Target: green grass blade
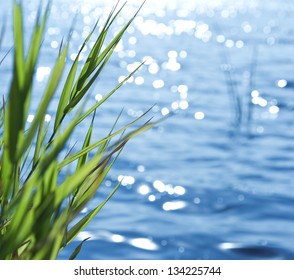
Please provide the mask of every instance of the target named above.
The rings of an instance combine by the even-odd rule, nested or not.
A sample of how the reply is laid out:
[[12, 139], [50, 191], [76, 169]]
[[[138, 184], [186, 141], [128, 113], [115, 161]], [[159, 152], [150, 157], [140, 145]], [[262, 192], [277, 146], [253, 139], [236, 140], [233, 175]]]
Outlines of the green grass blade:
[[80, 118], [77, 124], [78, 124], [81, 122], [86, 118], [94, 111], [99, 107], [115, 93], [129, 78], [133, 76], [136, 71], [144, 64], [142, 63], [132, 72], [124, 79], [112, 90], [99, 101], [86, 111]]
[[90, 237], [89, 237], [85, 239], [75, 248], [75, 249], [71, 256], [70, 256], [69, 260], [74, 260], [77, 256], [81, 250], [83, 245], [86, 241], [90, 239]]
[[[84, 141], [82, 149], [86, 149], [90, 145], [92, 134], [94, 121], [95, 119], [95, 112], [94, 112], [91, 123], [90, 125]], [[79, 158], [76, 170], [77, 170], [87, 162], [88, 157], [88, 153], [86, 153], [79, 157]]]
[[118, 12], [114, 15], [115, 10], [117, 9], [118, 3], [113, 8], [107, 18], [105, 23], [93, 47], [90, 52], [82, 69], [78, 79], [75, 85], [74, 89], [71, 94], [71, 99], [73, 99], [76, 95], [84, 86], [84, 85], [93, 72], [99, 64], [96, 63], [96, 60], [99, 55], [110, 27], [121, 11], [125, 4], [120, 8]]
[[71, 112], [69, 111], [74, 108], [86, 94], [89, 90], [92, 85], [97, 79], [97, 78], [101, 72], [111, 56], [112, 56], [113, 50], [111, 50], [104, 59], [103, 63], [101, 65], [97, 70], [93, 76], [91, 78], [89, 82], [84, 85], [84, 86], [75, 96], [69, 103], [66, 107], [64, 111], [65, 111], [65, 113]]
[[[71, 100], [65, 109], [66, 112], [69, 112], [83, 97], [86, 94], [93, 83], [97, 78], [111, 56], [115, 48], [121, 39], [126, 30], [133, 21], [135, 16], [124, 26], [105, 48], [100, 54], [99, 54], [107, 34], [109, 28], [122, 9], [125, 3], [113, 17], [114, 9], [108, 18], [106, 23], [92, 50], [89, 55], [85, 64], [77, 81], [74, 89], [71, 95]], [[90, 81], [88, 82], [89, 77]], [[92, 73], [95, 72], [95, 74]]]
[[73, 64], [67, 77], [59, 102], [57, 110], [56, 117], [54, 125], [54, 131], [57, 131], [65, 114], [64, 113], [64, 109], [66, 106], [68, 102], [69, 97], [72, 87], [75, 77], [78, 65], [78, 59], [77, 57]]
[[69, 177], [56, 189], [55, 194], [56, 199], [55, 202], [56, 205], [60, 205], [61, 202], [72, 193], [73, 193], [75, 189], [79, 188], [79, 187], [94, 169], [96, 168], [103, 156], [104, 155], [98, 155], [93, 158], [79, 169], [76, 173]]
[[121, 183], [119, 182], [117, 185], [108, 196], [105, 200], [89, 213], [72, 227], [67, 234], [67, 244], [69, 244], [77, 235], [82, 230], [88, 225], [91, 220], [92, 220], [111, 198], [115, 193], [119, 187]]
[[11, 47], [5, 54], [0, 61], [0, 65], [1, 65], [10, 52], [14, 49]]
[[[23, 110], [23, 103], [26, 101], [27, 93], [23, 91], [25, 76], [25, 74], [23, 70], [25, 65], [24, 57], [23, 28], [23, 19], [22, 15], [21, 6], [15, 2], [14, 7], [14, 27], [13, 31], [15, 44], [14, 47], [14, 62], [13, 79], [11, 83], [10, 92], [9, 94], [8, 105], [5, 112], [5, 119], [4, 140], [5, 144], [3, 156], [3, 159], [5, 163], [4, 172], [7, 177], [11, 179], [11, 174], [12, 170], [10, 165], [16, 162], [16, 152], [17, 146], [22, 135], [24, 130], [25, 118]], [[5, 184], [8, 182], [4, 182], [5, 188], [9, 187]]]
[[[119, 141], [116, 147], [111, 150], [105, 157], [97, 166], [93, 171], [87, 178], [79, 189], [74, 198], [71, 205], [72, 212], [80, 212], [92, 198], [95, 194], [108, 173], [111, 168], [124, 147], [127, 141]], [[115, 158], [110, 162], [111, 159], [114, 154], [116, 154]]]
[[14, 28], [14, 42], [15, 42], [14, 46], [15, 50], [15, 72], [17, 80], [17, 84], [19, 85], [19, 88], [22, 88], [24, 84], [25, 76], [23, 69], [25, 69], [24, 48], [23, 33], [24, 35], [23, 28], [23, 20], [22, 9], [21, 4], [18, 4], [17, 1], [14, 1], [14, 14], [13, 18], [14, 20], [13, 24]]
[[24, 91], [27, 92], [27, 96], [23, 105], [25, 118], [27, 117], [30, 104], [31, 92], [36, 65], [40, 52], [44, 31], [48, 16], [50, 8], [49, 6], [50, 2], [49, 2], [45, 10], [44, 16], [41, 15], [41, 4], [39, 5], [39, 9], [37, 15], [35, 24], [32, 36], [30, 42], [28, 53], [25, 63], [25, 71], [26, 79], [25, 84]]
[[[69, 156], [62, 161], [61, 161], [59, 165], [59, 169], [60, 169], [74, 161], [78, 159], [85, 154], [88, 153], [101, 145], [103, 145], [108, 141], [118, 135], [122, 133], [128, 128], [135, 124], [147, 114], [149, 113], [152, 108], [151, 108], [148, 110], [136, 119], [123, 127], [120, 129], [114, 132], [90, 145], [80, 150], [80, 151], [73, 155]], [[79, 118], [78, 122], [80, 120]]]
[[37, 60], [39, 56], [40, 49], [44, 31], [50, 10], [49, 3], [48, 4], [45, 10], [45, 14], [42, 18], [42, 21], [41, 18], [41, 14], [40, 9], [41, 11], [41, 6], [40, 4], [39, 9], [37, 17], [35, 24], [33, 34], [30, 43], [28, 54], [26, 61], [26, 72], [32, 74], [30, 73], [34, 71]]
[[40, 152], [42, 146], [42, 142], [44, 138], [43, 132], [44, 133], [43, 129], [44, 129], [45, 118], [43, 118], [39, 125], [37, 136], [37, 139], [34, 152], [33, 161], [33, 165], [34, 167], [37, 163], [39, 158]]
[[[104, 153], [106, 150], [111, 140], [111, 138], [109, 139], [100, 145], [99, 149], [97, 150], [96, 154]], [[114, 123], [109, 133], [108, 132], [108, 136], [111, 136], [114, 131], [115, 128], [119, 120], [120, 119], [124, 109], [122, 109], [119, 114]], [[122, 137], [124, 132], [124, 130], [123, 130], [120, 137]]]

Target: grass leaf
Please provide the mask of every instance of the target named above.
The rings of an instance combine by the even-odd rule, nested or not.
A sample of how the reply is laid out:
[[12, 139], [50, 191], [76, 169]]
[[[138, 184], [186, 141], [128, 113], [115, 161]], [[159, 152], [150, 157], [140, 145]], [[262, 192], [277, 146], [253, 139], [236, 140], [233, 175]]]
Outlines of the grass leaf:
[[70, 255], [69, 260], [74, 260], [77, 256], [81, 250], [82, 247], [85, 242], [91, 238], [89, 237], [85, 239], [75, 248], [75, 249], [71, 256]]

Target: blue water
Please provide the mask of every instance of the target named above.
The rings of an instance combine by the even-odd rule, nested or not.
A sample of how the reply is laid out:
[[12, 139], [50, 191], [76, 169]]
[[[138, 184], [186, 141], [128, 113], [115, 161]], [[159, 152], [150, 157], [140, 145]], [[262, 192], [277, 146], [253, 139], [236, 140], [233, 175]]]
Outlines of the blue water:
[[[157, 1], [149, 0], [145, 5], [127, 33], [105, 72], [91, 93], [92, 102], [101, 95], [107, 93], [121, 78], [129, 73], [133, 63], [147, 59], [146, 64], [98, 113], [99, 121], [94, 133], [97, 138], [112, 124], [120, 110], [125, 107], [122, 122], [130, 121], [154, 104], [153, 115], [163, 115], [175, 110], [175, 115], [129, 143], [101, 189], [84, 213], [86, 213], [125, 176], [122, 186], [108, 204], [79, 236], [75, 242], [59, 256], [66, 259], [83, 238], [91, 237], [83, 247], [78, 259], [294, 259], [294, 117], [294, 55], [293, 1], [229, 1]], [[43, 55], [38, 67], [35, 93], [44, 86], [61, 39], [67, 33], [76, 10], [80, 11], [74, 33], [70, 56], [74, 57], [74, 53], [98, 17], [111, 7], [114, 1], [77, 1], [55, 0], [53, 6], [43, 50]], [[118, 19], [117, 28], [125, 23], [138, 6], [138, 1], [130, 1], [122, 16]], [[7, 58], [2, 65], [1, 80], [4, 89], [8, 84], [12, 62]], [[35, 16], [36, 1], [28, 1], [26, 25], [29, 31]], [[8, 14], [10, 3], [3, 3], [0, 15]], [[1, 56], [10, 48], [9, 40], [5, 40]], [[48, 115], [49, 120], [57, 100], [57, 96]], [[83, 136], [85, 131], [79, 130], [76, 137]]]

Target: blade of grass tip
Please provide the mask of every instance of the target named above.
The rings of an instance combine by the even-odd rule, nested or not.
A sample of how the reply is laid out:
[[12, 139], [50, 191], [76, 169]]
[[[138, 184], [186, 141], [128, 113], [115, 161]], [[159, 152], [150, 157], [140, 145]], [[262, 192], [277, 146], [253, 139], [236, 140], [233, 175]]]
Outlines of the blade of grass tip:
[[70, 95], [72, 91], [77, 70], [79, 58], [82, 51], [91, 37], [98, 24], [98, 20], [94, 27], [83, 43], [71, 67], [70, 71], [68, 75], [65, 83], [63, 89], [59, 102], [57, 110], [56, 115], [54, 126], [54, 134], [55, 134], [61, 123], [65, 115], [64, 110], [68, 103], [70, 98]]
[[91, 238], [89, 237], [85, 239], [75, 248], [75, 249], [74, 251], [69, 258], [69, 260], [74, 260], [80, 252], [84, 243]]
[[120, 129], [107, 136], [100, 140], [92, 144], [85, 148], [80, 150], [80, 151], [73, 155], [68, 157], [61, 162], [59, 164], [59, 169], [60, 169], [69, 164], [75, 160], [79, 158], [84, 154], [87, 153], [101, 145], [114, 137], [120, 134], [128, 128], [135, 124], [147, 114], [149, 113], [152, 108], [152, 106], [150, 109], [145, 112], [140, 116], [136, 119], [123, 127]]
[[19, 259], [27, 259], [25, 258], [26, 252], [31, 242], [30, 238], [29, 240], [26, 241], [21, 244], [20, 245], [17, 250], [18, 258]]
[[55, 119], [53, 137], [49, 138], [52, 140], [52, 139], [56, 133], [60, 126], [62, 121], [65, 116], [64, 109], [66, 106], [68, 102], [69, 96], [72, 89], [72, 85], [73, 85], [78, 66], [78, 63], [79, 53], [72, 65], [63, 88], [63, 90], [60, 97]]
[[71, 154], [73, 150], [76, 146], [78, 142], [78, 141], [79, 140], [75, 141], [75, 143], [69, 147], [64, 157], [64, 159], [68, 157], [69, 155], [70, 157], [70, 153]]
[[[107, 155], [97, 167], [96, 166], [97, 169], [102, 168], [102, 172], [99, 176], [99, 182], [98, 186], [95, 190], [95, 192], [101, 183], [103, 181], [115, 162], [125, 146], [129, 140], [149, 129], [156, 125], [160, 121], [152, 123], [147, 122], [141, 127], [131, 132], [124, 137], [123, 137], [119, 140], [113, 145], [109, 148], [106, 150], [111, 151]], [[111, 158], [115, 153], [117, 153], [115, 157], [109, 165], [107, 166], [108, 163]]]
[[[84, 41], [82, 45], [79, 49], [78, 53], [75, 58], [73, 63], [72, 64], [64, 86], [63, 87], [63, 92], [62, 92], [58, 106], [58, 109], [56, 115], [56, 120], [54, 126], [55, 131], [61, 121], [63, 112], [63, 110], [68, 102], [70, 94], [72, 90], [75, 76], [76, 75], [77, 67], [80, 55], [83, 50], [92, 36], [92, 35], [94, 31], [97, 27], [99, 20], [98, 18], [93, 28], [89, 34]], [[68, 35], [68, 39], [67, 42], [70, 42], [74, 28], [75, 23], [77, 16], [78, 15], [75, 15]]]
[[13, 21], [14, 33], [14, 38], [15, 60], [15, 73], [17, 76], [17, 82], [20, 88], [23, 86], [25, 78], [25, 74], [23, 70], [25, 69], [24, 50], [23, 33], [24, 35], [23, 29], [23, 25], [22, 4], [17, 1], [14, 1]]
[[123, 36], [125, 32], [130, 25], [134, 18], [132, 18], [118, 33], [110, 42], [96, 59], [94, 60], [95, 62], [96, 67], [102, 62], [109, 52], [115, 48]]
[[[90, 52], [87, 57], [85, 64], [83, 66], [78, 79], [76, 82], [74, 89], [71, 93], [71, 99], [75, 97], [76, 93], [80, 90], [85, 82], [88, 76], [90, 76], [93, 71], [94, 71], [95, 67], [94, 68], [95, 59], [98, 55], [99, 54], [101, 49], [107, 33], [105, 30], [105, 24], [99, 35], [90, 51]], [[97, 26], [98, 22], [97, 23], [92, 31], [91, 35], [92, 35]]]
[[91, 78], [89, 82], [84, 86], [81, 89], [75, 96], [74, 98], [70, 100], [69, 104], [65, 107], [64, 112], [65, 114], [71, 111], [80, 101], [86, 94], [89, 90], [92, 85], [97, 79], [97, 78], [112, 55], [113, 54], [113, 50], [111, 50], [104, 59], [101, 66], [100, 66]]
[[[105, 24], [88, 57], [79, 77], [71, 94], [71, 105], [68, 105], [66, 109], [69, 112], [73, 106], [78, 103], [88, 90], [97, 77], [100, 73], [111, 56], [114, 49], [120, 40], [126, 29], [126, 28], [122, 30], [108, 45], [100, 55], [100, 52], [103, 44], [110, 27], [115, 19], [121, 11], [125, 4], [124, 4], [114, 16], [113, 15], [116, 7], [113, 9], [107, 19]], [[87, 82], [87, 81], [92, 74], [103, 61], [102, 66], [98, 69], [88, 84]]]
[[[29, 173], [27, 173], [29, 172], [23, 173], [27, 175], [26, 178], [28, 178], [33, 171], [34, 173], [34, 170], [38, 164], [40, 160], [43, 156], [45, 156], [46, 149], [46, 145], [44, 144], [45, 140], [46, 137], [49, 130], [49, 124], [50, 126], [49, 122], [46, 126], [41, 124], [40, 125], [37, 134], [37, 140], [35, 144], [34, 145], [35, 150], [34, 151], [34, 155], [32, 160], [31, 158], [31, 162], [29, 166], [28, 167], [28, 171], [30, 166], [31, 168], [31, 169]], [[34, 143], [30, 144], [33, 145], [33, 144]], [[25, 181], [28, 179], [24, 180]]]
[[[101, 49], [106, 36], [106, 31], [102, 30], [102, 31], [91, 50], [86, 60], [86, 62], [82, 68], [81, 72], [71, 92], [69, 101], [67, 102], [73, 104], [73, 103], [77, 104], [76, 100], [80, 100], [87, 91], [86, 89], [85, 91], [85, 85], [92, 74], [98, 66], [95, 62], [96, 58], [100, 52]], [[90, 83], [90, 86], [91, 85], [101, 71], [101, 68], [100, 71], [96, 71], [96, 77], [93, 79], [92, 77], [92, 83]], [[74, 107], [72, 106], [68, 106], [68, 104], [66, 109], [65, 107], [65, 113], [69, 111], [70, 107]], [[89, 82], [88, 84], [88, 88], [89, 88]]]
[[9, 225], [11, 221], [12, 220], [5, 219], [7, 220], [1, 221], [0, 230], [0, 231], [5, 230], [6, 227], [9, 226]]
[[[114, 21], [118, 16], [126, 5], [127, 2], [125, 1], [117, 11], [117, 9], [120, 2], [120, 0], [118, 0], [111, 11], [108, 17], [108, 19], [106, 23], [106, 27], [108, 28], [109, 27], [113, 24]], [[116, 14], [115, 12], [116, 10]]]
[[[84, 149], [90, 145], [92, 134], [93, 127], [94, 121], [96, 115], [96, 111], [95, 110], [89, 127], [89, 128], [87, 133], [83, 144], [82, 149]], [[79, 158], [76, 169], [77, 170], [86, 163], [86, 162], [88, 158], [88, 153], [85, 153]]]
[[115, 153], [119, 154], [123, 148], [125, 146], [126, 142], [121, 143], [104, 158], [94, 169], [79, 188], [77, 192], [74, 196], [73, 200], [71, 204], [71, 211], [75, 213], [79, 213], [87, 204], [93, 197], [102, 183], [110, 169], [112, 163], [108, 164], [110, 160]]
[[[115, 16], [114, 15], [111, 21], [110, 20], [109, 26], [113, 24], [114, 21], [121, 12], [126, 5], [127, 3], [127, 1], [125, 1], [117, 12]], [[135, 14], [134, 14], [132, 18], [129, 22], [129, 24], [131, 23], [138, 14], [144, 5], [146, 1], [147, 0], [144, 0], [137, 10]], [[120, 1], [118, 0], [117, 3], [116, 7], [117, 7]]]
[[[95, 59], [99, 54], [106, 37], [107, 33], [107, 31], [106, 26], [109, 19], [108, 17], [99, 35], [89, 53], [85, 63], [83, 66], [78, 78], [71, 92], [69, 101], [74, 98], [83, 86], [88, 78], [95, 69]], [[89, 38], [92, 36], [97, 27], [99, 19], [98, 19], [94, 27], [88, 37]]]
[[1, 60], [0, 61], [0, 65], [1, 65], [10, 52], [14, 49], [13, 48], [12, 46], [5, 54]]
[[46, 134], [44, 133], [47, 131], [44, 131], [45, 117], [46, 116], [44, 116], [39, 125], [38, 131], [37, 134], [37, 139], [36, 144], [34, 150], [33, 162], [33, 166], [36, 166], [37, 162], [38, 162], [41, 149], [42, 145], [44, 139]]
[[108, 155], [107, 153], [103, 153], [106, 154], [106, 155], [102, 161], [97, 165], [96, 169], [103, 167], [102, 169], [104, 170], [106, 167], [106, 166], [113, 155], [118, 152], [120, 153], [121, 151], [124, 147], [128, 141], [128, 139], [123, 139], [122, 137], [122, 139], [117, 141], [111, 148], [107, 149]]
[[117, 191], [121, 184], [121, 182], [119, 182], [116, 186], [111, 192], [106, 199], [89, 213], [74, 225], [71, 228], [68, 232], [67, 235], [67, 240], [66, 244], [68, 244], [76, 237], [78, 233], [82, 231], [89, 223], [98, 213], [103, 207], [111, 198], [115, 193]]
[[[121, 30], [117, 35], [112, 41], [114, 42], [117, 38], [121, 38], [124, 33], [134, 20], [142, 8], [146, 0], [140, 5], [136, 12], [123, 28]], [[121, 12], [125, 5], [126, 5], [127, 1], [126, 1], [117, 12], [111, 21], [109, 25], [109, 26], [113, 24], [114, 21]], [[110, 45], [113, 43], [108, 44]]]
[[[127, 141], [123, 142], [122, 142], [120, 146], [119, 146], [117, 150], [113, 151], [113, 153], [110, 153], [108, 156], [107, 162], [109, 161], [114, 153], [116, 153], [116, 155], [112, 161], [103, 169], [103, 173], [101, 174], [99, 180], [100, 178], [101, 182], [106, 178], [106, 176], [109, 172], [113, 166], [114, 164], [117, 160], [123, 149], [127, 142]], [[100, 185], [96, 188], [96, 190], [98, 189]]]
[[64, 37], [62, 37], [61, 40], [59, 47], [58, 56], [61, 56], [62, 51], [64, 48]]
[[30, 44], [28, 54], [26, 61], [26, 71], [27, 75], [32, 78], [33, 74], [39, 54], [42, 41], [45, 27], [46, 23], [47, 22], [50, 10], [50, 3], [49, 1], [45, 9], [45, 13], [42, 17], [42, 5], [40, 2], [39, 6], [36, 19], [34, 28], [31, 40], [30, 39]]
[[142, 67], [143, 63], [142, 63], [132, 72], [124, 79], [112, 90], [99, 101], [86, 111], [80, 118], [77, 124], [78, 124], [83, 121], [83, 120], [95, 110], [99, 107], [108, 99], [130, 78], [131, 78], [138, 69]]
[[150, 129], [161, 122], [167, 118], [167, 116], [165, 116], [156, 121], [152, 122], [147, 121], [144, 125], [132, 131], [125, 136], [120, 140], [111, 146], [110, 146], [108, 150], [112, 150], [114, 148], [118, 145], [118, 143], [122, 142], [126, 142], [138, 135]]
[[94, 157], [84, 165], [76, 172], [66, 179], [55, 191], [55, 198], [54, 205], [60, 205], [61, 202], [79, 187], [89, 175], [95, 168], [101, 160], [103, 156], [104, 155], [99, 155]]
[[[29, 170], [29, 166], [32, 164], [32, 160], [30, 160], [30, 163], [27, 163], [30, 158], [30, 153], [33, 147], [33, 142], [28, 148], [25, 154], [24, 154], [21, 162], [20, 173], [19, 175], [21, 176], [22, 175], [23, 177], [24, 172], [27, 172]], [[27, 168], [25, 171], [25, 166]], [[24, 179], [21, 177], [20, 177], [20, 179]]]
[[[98, 42], [96, 41], [97, 45], [92, 49], [93, 53], [91, 51], [88, 57], [87, 61], [90, 59], [89, 65], [85, 64], [80, 76], [76, 83], [74, 91], [72, 91], [71, 96], [72, 99], [66, 107], [65, 110], [66, 113], [70, 111], [83, 97], [87, 92], [93, 83], [97, 78], [111, 56], [115, 48], [121, 39], [126, 30], [129, 26], [138, 12], [135, 15], [121, 30], [112, 40], [98, 57], [97, 60], [91, 55], [98, 53], [104, 40], [104, 36], [100, 41], [98, 37]], [[93, 72], [102, 62], [102, 64], [95, 73], [89, 82], [85, 85], [88, 79]], [[115, 18], [117, 17], [123, 7], [117, 12], [114, 17]], [[114, 19], [110, 20], [112, 13], [108, 19], [111, 22], [108, 24], [112, 24]], [[109, 27], [105, 31], [105, 37], [107, 32]]]
[[[101, 145], [97, 151], [96, 154], [100, 154], [100, 153], [104, 152], [108, 145], [111, 139], [110, 137], [108, 140], [101, 144]], [[119, 114], [114, 123], [109, 133], [108, 132], [108, 136], [111, 136], [112, 132], [113, 134], [114, 129], [116, 126], [124, 110], [124, 109], [123, 107]], [[124, 132], [125, 131], [122, 131], [122, 135]]]
[[[89, 185], [90, 186], [83, 189], [86, 190], [78, 200], [78, 204], [82, 204], [84, 200], [86, 204], [87, 202], [94, 195], [111, 168], [118, 157], [122, 151], [127, 142], [128, 141], [117, 141], [117, 145], [106, 154], [104, 151], [103, 155], [107, 154], [106, 155], [102, 161], [98, 164], [92, 172], [92, 174], [88, 177], [89, 181], [85, 183]], [[109, 163], [109, 162], [115, 153], [116, 154], [115, 158]], [[83, 196], [85, 196], [85, 199], [83, 199]]]
[[[83, 85], [85, 81], [85, 77], [89, 77], [94, 70], [95, 68], [95, 61], [101, 50], [107, 34], [109, 29], [112, 24], [113, 20], [117, 17], [118, 14], [114, 16], [113, 15], [119, 3], [119, 0], [114, 7], [111, 10], [105, 22], [99, 35], [86, 60], [86, 62], [82, 69], [77, 82], [75, 86], [75, 91], [72, 92], [71, 97], [72, 98], [74, 98], [76, 94]], [[122, 8], [118, 11], [121, 12]]]

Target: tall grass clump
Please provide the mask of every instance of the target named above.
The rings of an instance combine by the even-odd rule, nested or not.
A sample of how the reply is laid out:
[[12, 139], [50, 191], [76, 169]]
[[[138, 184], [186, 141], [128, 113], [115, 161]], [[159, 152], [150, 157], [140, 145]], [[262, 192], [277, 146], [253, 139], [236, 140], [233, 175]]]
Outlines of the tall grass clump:
[[[106, 39], [111, 27], [125, 5], [114, 7], [99, 33], [83, 65], [79, 65], [80, 56], [83, 48], [95, 34], [97, 23], [83, 44], [68, 71], [65, 70], [70, 38], [61, 44], [55, 63], [31, 123], [27, 122], [31, 104], [35, 70], [38, 61], [47, 19], [49, 14], [49, 4], [43, 13], [39, 10], [29, 44], [25, 45], [23, 26], [23, 10], [20, 1], [14, 1], [13, 10], [13, 50], [7, 55], [13, 55], [13, 71], [9, 92], [3, 96], [3, 102], [0, 111], [0, 259], [57, 259], [59, 254], [97, 214], [119, 187], [119, 183], [99, 205], [82, 217], [81, 212], [96, 193], [120, 153], [128, 141], [138, 134], [150, 128], [156, 123], [149, 120], [142, 122], [147, 112], [132, 122], [120, 128], [116, 128], [120, 114], [107, 135], [103, 138], [93, 141], [92, 136], [95, 113], [105, 101], [118, 90], [137, 69], [116, 86], [98, 102], [88, 108], [85, 104], [87, 93], [109, 61], [115, 48], [136, 15], [106, 44]], [[80, 126], [84, 127], [86, 122], [90, 124], [85, 128], [85, 135], [81, 149], [77, 151], [73, 149], [64, 155], [64, 151], [73, 135], [75, 128]], [[52, 123], [48, 125], [45, 120], [49, 105], [55, 95], [59, 100]], [[81, 248], [83, 241], [68, 258], [74, 259]], [[2, 30], [0, 40], [3, 44], [4, 33]]]

